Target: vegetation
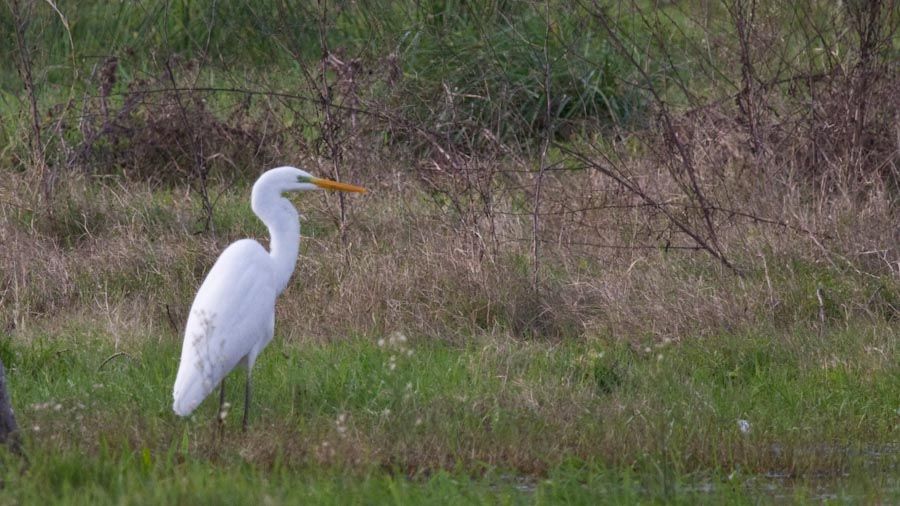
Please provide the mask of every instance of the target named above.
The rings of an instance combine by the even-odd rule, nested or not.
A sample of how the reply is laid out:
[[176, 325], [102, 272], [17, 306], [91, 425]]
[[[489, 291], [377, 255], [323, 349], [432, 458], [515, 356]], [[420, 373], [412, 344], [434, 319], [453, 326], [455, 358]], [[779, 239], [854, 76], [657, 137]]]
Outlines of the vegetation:
[[[376, 500], [470, 502], [472, 498], [548, 502], [564, 498], [586, 503], [599, 500], [750, 501], [761, 495], [813, 498], [822, 494], [860, 494], [889, 503], [897, 495], [891, 439], [896, 437], [896, 393], [900, 384], [882, 350], [895, 348], [896, 336], [877, 328], [855, 328], [834, 334], [835, 345], [804, 331], [783, 335], [731, 335], [642, 350], [603, 340], [558, 344], [481, 337], [462, 346], [395, 334], [382, 341], [356, 337], [326, 344], [275, 342], [255, 374], [259, 407], [248, 434], [239, 433], [240, 407], [229, 410], [223, 430], [215, 420], [215, 403], [207, 403], [186, 423], [170, 415], [170, 384], [180, 345], [178, 336], [142, 335], [116, 349], [106, 329], [71, 320], [64, 329], [32, 334], [29, 342], [7, 346], [1, 356], [17, 377], [15, 396], [29, 441], [32, 465], [23, 479], [7, 460], [6, 493], [21, 503], [36, 499], [127, 502], [174, 502], [191, 498], [244, 500]], [[810, 356], [809, 349], [841, 350], [840, 358], [820, 352]], [[231, 398], [239, 398], [239, 381], [231, 380]], [[739, 429], [739, 419], [751, 423], [747, 433]]]
[[[779, 3], [747, 0], [720, 2], [318, 2], [42, 2], [7, 0], [0, 8], [0, 317], [0, 349], [28, 460], [3, 451], [1, 502], [142, 503], [245, 502], [386, 503], [728, 503], [853, 501], [900, 502], [900, 327], [900, 146], [896, 137], [900, 89], [900, 12], [893, 1]], [[253, 419], [246, 435], [238, 431], [238, 380], [229, 380], [233, 407], [219, 424], [210, 401], [186, 421], [172, 415], [170, 398], [186, 314], [196, 289], [221, 249], [239, 237], [268, 237], [249, 207], [249, 186], [262, 170], [286, 163], [370, 188], [361, 199], [318, 194], [299, 199], [304, 237], [295, 278], [279, 301], [276, 338], [256, 364]]]

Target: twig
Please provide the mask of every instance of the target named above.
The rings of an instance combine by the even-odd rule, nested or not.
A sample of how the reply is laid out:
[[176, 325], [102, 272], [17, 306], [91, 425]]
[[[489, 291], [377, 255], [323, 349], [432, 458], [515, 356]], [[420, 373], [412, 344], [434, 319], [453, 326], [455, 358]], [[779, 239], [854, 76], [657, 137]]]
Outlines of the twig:
[[743, 275], [719, 250], [708, 242], [703, 237], [675, 215], [668, 207], [656, 201], [650, 194], [643, 190], [639, 184], [614, 170], [592, 160], [582, 153], [575, 151], [565, 145], [556, 145], [563, 151], [580, 160], [585, 164], [611, 179], [616, 183], [662, 213], [673, 225], [691, 238], [702, 249], [706, 251], [737, 275]]
[[134, 359], [130, 355], [124, 352], [117, 352], [112, 355], [103, 361], [97, 368], [97, 372], [100, 372], [105, 365], [112, 360], [116, 358], [121, 356], [125, 356], [131, 360]]
[[728, 7], [735, 26], [740, 46], [740, 55], [742, 86], [736, 101], [741, 113], [745, 117], [751, 140], [751, 153], [760, 155], [762, 148], [762, 142], [759, 132], [755, 100], [755, 83], [757, 79], [755, 69], [752, 62], [751, 47], [751, 33], [753, 28], [756, 12], [756, 0], [750, 0], [749, 18], [744, 0], [736, 0]]
[[818, 303], [818, 317], [820, 322], [824, 328], [826, 321], [826, 316], [824, 303], [823, 290], [821, 286], [817, 286], [815, 293]]
[[543, 46], [544, 73], [545, 117], [544, 133], [541, 145], [540, 164], [535, 186], [532, 214], [532, 259], [533, 263], [532, 276], [532, 291], [538, 295], [540, 276], [540, 266], [538, 240], [540, 228], [540, 207], [545, 171], [547, 167], [547, 155], [553, 130], [553, 124], [551, 100], [551, 65], [548, 46], [551, 32], [550, 9], [549, 1], [546, 5], [546, 28]]
[[[602, 7], [594, 0], [595, 10], [592, 14], [608, 35], [612, 43], [631, 64], [645, 82], [647, 90], [660, 110], [659, 116], [663, 129], [663, 138], [680, 160], [680, 166], [687, 175], [689, 184], [685, 185], [675, 168], [666, 166], [670, 175], [682, 188], [687, 197], [698, 202], [702, 218], [705, 225], [707, 238], [702, 237], [699, 232], [694, 230], [663, 207], [656, 205], [674, 225], [687, 234], [712, 255], [733, 272], [740, 275], [739, 269], [730, 262], [719, 244], [715, 225], [712, 219], [711, 206], [699, 184], [691, 151], [679, 137], [665, 101], [652, 83], [652, 79], [643, 66], [626, 47], [622, 32], [614, 28]], [[609, 176], [649, 203], [655, 201], [636, 184], [594, 163], [594, 167]], [[575, 156], [583, 159], [583, 155], [579, 153]], [[566, 150], [573, 154], [573, 150]]]
[[[175, 98], [184, 126], [190, 133], [190, 140], [192, 148], [191, 153], [194, 159], [194, 175], [199, 187], [196, 191], [200, 195], [204, 213], [204, 231], [211, 231], [215, 237], [215, 230], [213, 220], [213, 209], [209, 194], [207, 179], [209, 175], [209, 170], [204, 153], [204, 143], [200, 135], [188, 116], [186, 108], [181, 98], [181, 93], [175, 92]], [[173, 53], [170, 48], [168, 27], [169, 5], [167, 1], [165, 11], [166, 20], [164, 34], [166, 48], [168, 53], [164, 62], [165, 75], [169, 80], [174, 91], [178, 86], [171, 63]]]
[[179, 333], [179, 329], [173, 316], [171, 312], [169, 304], [165, 304], [165, 307], [168, 321], [170, 324], [172, 328], [174, 333], [177, 334]]
[[[17, 69], [23, 82], [26, 94], [28, 98], [31, 115], [31, 134], [29, 138], [33, 168], [37, 170], [40, 175], [44, 198], [49, 201], [53, 179], [47, 168], [43, 151], [41, 138], [40, 113], [38, 109], [36, 94], [32, 72], [31, 54], [28, 48], [25, 37], [29, 22], [26, 13], [22, 13], [22, 7], [19, 0], [13, 0], [8, 4], [13, 18], [18, 56], [18, 62]], [[52, 211], [52, 205], [47, 207]]]
[[[561, 242], [568, 246], [575, 246], [601, 249], [620, 250], [661, 250], [665, 251], [672, 250], [701, 251], [706, 251], [701, 247], [696, 245], [668, 244], [661, 245], [657, 244], [626, 244], [600, 243], [581, 241], [572, 241], [566, 240]], [[526, 241], [530, 242], [531, 238], [505, 237], [501, 236], [501, 240], [508, 242], [517, 242], [521, 243]], [[538, 238], [540, 243], [559, 244], [561, 241]]]

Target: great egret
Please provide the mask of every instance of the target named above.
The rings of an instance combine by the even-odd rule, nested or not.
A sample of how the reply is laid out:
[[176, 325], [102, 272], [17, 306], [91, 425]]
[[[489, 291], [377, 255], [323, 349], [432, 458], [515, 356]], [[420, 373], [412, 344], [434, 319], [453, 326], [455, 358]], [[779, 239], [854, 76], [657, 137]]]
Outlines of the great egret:
[[180, 364], [174, 386], [173, 412], [182, 417], [190, 415], [217, 385], [221, 384], [220, 413], [224, 402], [224, 377], [239, 364], [246, 367], [245, 401], [242, 427], [247, 428], [251, 386], [251, 370], [258, 355], [273, 337], [275, 320], [275, 300], [287, 285], [295, 266], [300, 244], [299, 215], [289, 200], [282, 196], [282, 192], [327, 189], [354, 192], [365, 192], [365, 188], [315, 177], [305, 171], [292, 167], [279, 167], [265, 172], [253, 185], [250, 207], [268, 228], [271, 238], [268, 252], [256, 241], [249, 239], [240, 240], [228, 246], [218, 258], [195, 296], [187, 322]]

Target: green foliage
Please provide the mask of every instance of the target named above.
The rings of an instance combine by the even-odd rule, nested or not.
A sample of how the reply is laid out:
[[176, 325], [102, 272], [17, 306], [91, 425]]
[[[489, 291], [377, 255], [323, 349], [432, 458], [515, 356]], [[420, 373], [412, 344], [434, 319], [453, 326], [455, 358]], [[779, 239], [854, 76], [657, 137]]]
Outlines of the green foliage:
[[481, 142], [481, 130], [488, 129], [504, 142], [540, 139], [547, 131], [554, 138], [578, 128], [578, 123], [617, 120], [631, 114], [634, 108], [616, 80], [624, 71], [623, 63], [591, 20], [590, 14], [568, 2], [535, 3], [516, 2], [507, 4], [495, 4], [480, 10], [478, 6], [438, 7], [439, 3], [427, 3], [417, 11], [419, 22], [399, 40], [400, 55], [408, 78], [404, 86], [404, 96], [413, 100], [408, 110], [414, 122], [429, 125], [444, 136], [464, 145]]
[[[546, 135], [564, 138], [583, 128], [626, 119], [641, 107], [621, 86], [619, 78], [626, 70], [586, 10], [566, 2], [535, 3], [370, 2], [330, 5], [301, 2], [190, 2], [181, 0], [172, 2], [100, 2], [58, 3], [58, 12], [48, 3], [36, 2], [22, 12], [27, 20], [25, 38], [35, 50], [29, 54], [33, 68], [44, 70], [34, 75], [39, 103], [62, 115], [63, 102], [86, 93], [80, 117], [60, 122], [66, 143], [78, 146], [85, 132], [106, 130], [89, 144], [97, 165], [107, 173], [111, 167], [133, 165], [136, 158], [159, 167], [176, 159], [175, 167], [189, 166], [194, 160], [171, 145], [186, 140], [208, 143], [207, 151], [217, 152], [240, 141], [235, 129], [252, 136], [246, 125], [214, 117], [232, 116], [244, 97], [223, 92], [184, 97], [178, 107], [184, 107], [203, 133], [192, 132], [183, 125], [165, 93], [143, 98], [110, 129], [95, 102], [102, 97], [114, 112], [144, 88], [156, 92], [173, 86], [233, 89], [235, 80], [258, 83], [248, 88], [307, 95], [318, 80], [329, 82], [338, 104], [363, 96], [373, 109], [389, 108], [389, 116], [439, 134], [460, 148], [471, 149], [493, 142], [483, 136], [485, 130], [501, 141], [531, 145]], [[0, 38], [0, 81], [5, 89], [24, 91], [15, 66], [18, 50], [14, 36]], [[340, 96], [344, 85], [334, 69], [325, 70], [320, 61], [325, 48], [348, 64], [352, 62], [376, 78], [358, 76], [350, 96]], [[291, 105], [285, 121], [302, 108], [307, 116], [319, 113], [304, 101]], [[224, 154], [239, 164], [241, 154], [260, 150], [252, 144]], [[12, 10], [0, 9], [0, 25], [13, 29]], [[298, 124], [305, 140], [314, 142], [320, 133]], [[13, 104], [3, 104], [1, 109], [22, 114]]]
[[[204, 500], [353, 502], [358, 498], [390, 497], [396, 502], [477, 500], [590, 504], [599, 500], [692, 502], [700, 498], [739, 502], [770, 493], [806, 496], [805, 478], [849, 475], [824, 484], [825, 489], [855, 497], [891, 493], [888, 471], [895, 461], [897, 366], [869, 350], [887, 345], [883, 337], [859, 327], [820, 345], [822, 351], [810, 357], [799, 354], [818, 338], [810, 333], [726, 335], [644, 353], [611, 342], [552, 344], [489, 341], [460, 347], [394, 334], [381, 340], [354, 338], [332, 344], [296, 346], [273, 342], [254, 370], [255, 397], [249, 434], [238, 434], [240, 370], [229, 379], [228, 399], [237, 402], [226, 417], [224, 437], [214, 420], [215, 400], [207, 400], [191, 418], [182, 421], [171, 414], [169, 393], [180, 342], [173, 335], [145, 336], [116, 353], [103, 331], [89, 323], [73, 324], [53, 335], [40, 334], [27, 341], [3, 340], [0, 355], [7, 365], [12, 395], [32, 464], [27, 474], [17, 475], [15, 461], [6, 459], [4, 496], [20, 501], [169, 502]], [[793, 473], [799, 480], [792, 486], [764, 481], [757, 473]], [[826, 361], [835, 352], [847, 357], [843, 364]], [[740, 431], [737, 420], [749, 420], [749, 433]]]

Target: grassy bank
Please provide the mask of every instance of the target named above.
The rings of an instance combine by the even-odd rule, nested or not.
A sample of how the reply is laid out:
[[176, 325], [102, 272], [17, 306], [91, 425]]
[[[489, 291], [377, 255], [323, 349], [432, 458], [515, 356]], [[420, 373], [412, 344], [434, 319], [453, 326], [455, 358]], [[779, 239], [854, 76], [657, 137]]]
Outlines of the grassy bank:
[[250, 432], [240, 433], [241, 375], [229, 378], [229, 399], [234, 403], [220, 428], [211, 399], [187, 421], [171, 415], [169, 393], [181, 340], [174, 334], [148, 335], [115, 349], [105, 331], [89, 321], [73, 322], [51, 331], [35, 329], [27, 338], [6, 343], [1, 355], [8, 367], [31, 468], [20, 476], [16, 459], [8, 457], [3, 496], [23, 501], [40, 500], [169, 502], [194, 498], [240, 500], [392, 501], [411, 503], [426, 499], [454, 503], [475, 500], [541, 503], [565, 498], [584, 503], [600, 500], [747, 502], [784, 495], [809, 499], [830, 494], [887, 502], [897, 498], [897, 382], [896, 329], [856, 325], [824, 337], [803, 330], [715, 336], [680, 345], [637, 349], [603, 340], [558, 344], [473, 337], [464, 347], [395, 334], [384, 339], [348, 338], [336, 343], [297, 345], [278, 337], [254, 371], [255, 393]]

